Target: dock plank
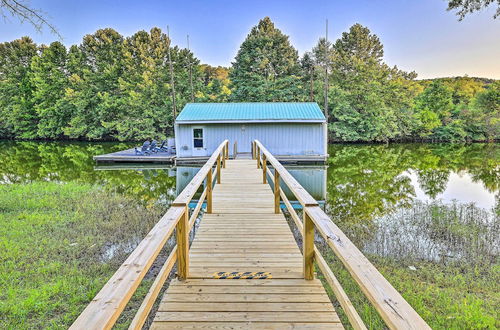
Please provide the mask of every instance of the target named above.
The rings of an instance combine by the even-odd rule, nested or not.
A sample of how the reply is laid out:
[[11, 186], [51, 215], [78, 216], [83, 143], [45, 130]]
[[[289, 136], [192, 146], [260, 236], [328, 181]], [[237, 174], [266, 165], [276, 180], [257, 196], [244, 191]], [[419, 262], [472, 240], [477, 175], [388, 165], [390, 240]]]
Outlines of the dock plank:
[[[204, 214], [190, 249], [188, 280], [183, 281], [173, 280], [162, 299], [151, 328], [158, 329], [332, 329], [343, 327], [319, 279], [304, 280], [302, 254], [282, 213], [274, 214], [274, 195], [270, 187], [262, 182], [262, 171], [256, 168], [256, 160], [229, 160], [221, 175], [222, 182], [213, 189], [213, 214]], [[214, 279], [215, 272], [270, 272], [272, 279]]]

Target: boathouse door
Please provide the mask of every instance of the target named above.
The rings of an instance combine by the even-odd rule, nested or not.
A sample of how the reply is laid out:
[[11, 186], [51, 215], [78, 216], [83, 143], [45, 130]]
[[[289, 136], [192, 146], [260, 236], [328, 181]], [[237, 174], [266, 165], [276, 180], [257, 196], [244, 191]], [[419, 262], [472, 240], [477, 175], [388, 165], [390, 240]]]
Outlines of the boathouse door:
[[194, 157], [199, 156], [206, 156], [206, 147], [204, 139], [204, 128], [202, 127], [193, 127], [192, 132], [193, 139], [192, 140], [192, 146], [193, 150], [192, 154]]

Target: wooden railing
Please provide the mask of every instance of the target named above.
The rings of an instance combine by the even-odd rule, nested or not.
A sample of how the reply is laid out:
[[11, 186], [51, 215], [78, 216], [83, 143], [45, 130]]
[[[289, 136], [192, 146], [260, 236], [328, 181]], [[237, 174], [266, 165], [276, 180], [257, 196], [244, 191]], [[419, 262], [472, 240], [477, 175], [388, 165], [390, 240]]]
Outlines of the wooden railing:
[[[229, 155], [229, 143], [226, 139], [219, 146], [209, 159], [181, 193], [176, 198], [167, 212], [140, 243], [89, 304], [72, 325], [70, 329], [109, 329], [113, 326], [151, 266], [175, 229], [177, 245], [173, 248], [137, 312], [131, 324], [129, 329], [141, 329], [162, 287], [173, 267], [177, 263], [177, 274], [180, 280], [187, 279], [189, 272], [189, 233], [196, 220], [206, 198], [206, 213], [212, 213], [212, 197], [213, 177], [216, 176], [217, 183], [221, 183], [221, 167], [224, 168]], [[198, 189], [205, 181], [205, 188], [190, 217], [188, 206]], [[212, 171], [215, 164], [216, 170]]]
[[[347, 316], [352, 326], [356, 329], [367, 329], [339, 282], [314, 244], [314, 233], [316, 229], [343, 264], [357, 283], [363, 292], [388, 326], [393, 329], [431, 329], [426, 323], [396, 290], [332, 221], [320, 207], [318, 203], [290, 174], [283, 166], [259, 141], [255, 139], [252, 146], [253, 157], [257, 162], [257, 168], [263, 169], [263, 183], [267, 182], [268, 175], [274, 183], [275, 212], [280, 213], [280, 199], [282, 199], [287, 209], [302, 235], [303, 239], [303, 266], [305, 279], [314, 279], [314, 262], [316, 262]], [[290, 189], [302, 206], [303, 212], [302, 222], [280, 186], [281, 181]], [[268, 163], [273, 167], [274, 173], [268, 169]]]

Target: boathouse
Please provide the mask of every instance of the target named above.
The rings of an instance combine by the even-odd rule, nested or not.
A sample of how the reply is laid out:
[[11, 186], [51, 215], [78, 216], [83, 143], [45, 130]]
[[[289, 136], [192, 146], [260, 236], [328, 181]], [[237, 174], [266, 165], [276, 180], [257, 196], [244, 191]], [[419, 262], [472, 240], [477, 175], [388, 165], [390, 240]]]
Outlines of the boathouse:
[[230, 141], [230, 154], [251, 154], [251, 142], [256, 139], [266, 145], [269, 151], [282, 161], [300, 162], [305, 161], [322, 162], [326, 160], [327, 150], [327, 129], [325, 117], [317, 103], [190, 103], [186, 105], [175, 121], [176, 152], [178, 161], [208, 158], [225, 138]]

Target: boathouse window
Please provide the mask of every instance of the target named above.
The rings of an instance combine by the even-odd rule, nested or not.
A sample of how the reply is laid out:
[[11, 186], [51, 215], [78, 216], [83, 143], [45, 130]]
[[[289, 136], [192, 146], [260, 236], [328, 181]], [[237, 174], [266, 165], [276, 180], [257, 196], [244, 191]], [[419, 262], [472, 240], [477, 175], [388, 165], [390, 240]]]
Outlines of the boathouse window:
[[193, 146], [196, 148], [203, 148], [203, 129], [201, 128], [196, 128], [194, 129], [193, 130]]

